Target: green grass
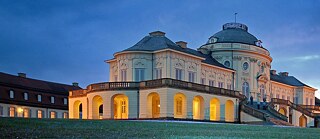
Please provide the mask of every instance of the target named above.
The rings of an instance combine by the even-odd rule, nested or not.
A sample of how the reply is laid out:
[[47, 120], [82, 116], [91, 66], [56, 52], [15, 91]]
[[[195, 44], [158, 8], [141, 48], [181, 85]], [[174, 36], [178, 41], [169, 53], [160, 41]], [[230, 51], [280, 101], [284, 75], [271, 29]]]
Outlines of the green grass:
[[33, 119], [11, 118], [0, 118], [0, 138], [75, 138], [301, 138], [320, 138], [320, 129], [310, 128], [302, 128], [262, 126], [243, 125], [231, 124], [219, 124], [197, 123], [166, 122], [133, 121], [123, 121], [101, 120], [76, 120], [54, 119]]

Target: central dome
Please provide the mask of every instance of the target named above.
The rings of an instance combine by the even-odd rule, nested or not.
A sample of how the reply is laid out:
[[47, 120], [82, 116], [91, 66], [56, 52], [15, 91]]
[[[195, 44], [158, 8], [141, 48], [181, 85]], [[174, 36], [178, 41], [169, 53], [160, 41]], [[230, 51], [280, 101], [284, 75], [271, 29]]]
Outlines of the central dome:
[[227, 23], [223, 25], [223, 30], [219, 32], [218, 32], [209, 38], [209, 40], [207, 43], [207, 44], [214, 43], [240, 43], [258, 46], [260, 41], [254, 36], [248, 32], [248, 28], [246, 25], [239, 23]]

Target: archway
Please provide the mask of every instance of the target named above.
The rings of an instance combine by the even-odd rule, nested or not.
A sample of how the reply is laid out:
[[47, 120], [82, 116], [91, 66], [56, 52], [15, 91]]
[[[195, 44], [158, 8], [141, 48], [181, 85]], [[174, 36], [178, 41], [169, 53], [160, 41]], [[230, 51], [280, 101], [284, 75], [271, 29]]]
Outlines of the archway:
[[102, 117], [102, 112], [100, 115], [100, 110], [98, 109], [102, 106], [103, 108], [103, 100], [101, 96], [97, 95], [93, 97], [92, 102], [92, 119], [101, 119]]
[[112, 100], [113, 118], [116, 119], [128, 119], [129, 107], [129, 101], [127, 96], [122, 94], [116, 94], [118, 95], [114, 95]]
[[302, 127], [307, 127], [307, 117], [303, 115], [302, 114], [299, 118], [299, 126]]
[[204, 102], [203, 97], [199, 96], [195, 96], [193, 99], [193, 119], [199, 119], [197, 120], [204, 119]]
[[278, 112], [281, 113], [281, 114], [286, 116], [286, 110], [284, 108], [280, 108]]
[[230, 122], [234, 122], [234, 104], [232, 100], [227, 100], [225, 106], [225, 121]]
[[73, 118], [78, 119], [82, 119], [82, 105], [81, 101], [78, 100], [74, 102], [73, 109]]
[[148, 104], [147, 106], [148, 110], [148, 114], [153, 118], [159, 118], [160, 116], [160, 97], [158, 93], [150, 93], [147, 98]]
[[215, 98], [214, 98], [210, 100], [210, 120], [215, 121], [219, 121], [220, 119], [220, 103], [219, 99]]
[[177, 93], [176, 95], [175, 93], [174, 100], [174, 118], [186, 118], [186, 97], [185, 95], [181, 93]]

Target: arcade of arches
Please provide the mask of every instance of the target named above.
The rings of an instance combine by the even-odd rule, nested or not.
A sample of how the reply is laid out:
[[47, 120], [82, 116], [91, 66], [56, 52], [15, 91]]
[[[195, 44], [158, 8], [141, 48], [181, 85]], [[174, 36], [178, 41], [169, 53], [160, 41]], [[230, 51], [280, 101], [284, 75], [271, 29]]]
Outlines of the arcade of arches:
[[[187, 96], [183, 93], [179, 92], [175, 94], [174, 93], [171, 105], [167, 104], [165, 109], [169, 109], [167, 108], [171, 106], [173, 117], [174, 118], [182, 119], [191, 118], [195, 120], [205, 120], [206, 114], [209, 121], [220, 121], [235, 122], [235, 105], [233, 101], [229, 99], [225, 100], [223, 98], [223, 103], [221, 103], [221, 98], [217, 97], [213, 97], [210, 99], [204, 99], [204, 97], [200, 95], [193, 96], [189, 102], [187, 102], [189, 96]], [[112, 96], [111, 95], [110, 100], [104, 98], [100, 95], [95, 95], [92, 99], [88, 99], [89, 105], [87, 105], [91, 107], [89, 112], [93, 116], [88, 119], [103, 119], [104, 114], [108, 115], [108, 110], [112, 120], [113, 119], [129, 119], [130, 106], [135, 104], [130, 104], [128, 95], [123, 94], [116, 94]], [[147, 94], [146, 107], [145, 106], [148, 117], [153, 118], [160, 118], [161, 110], [161, 98], [158, 92], [152, 92]], [[82, 103], [79, 99], [73, 102], [73, 114], [71, 118], [81, 119], [82, 107]], [[105, 108], [108, 104], [110, 108]], [[219, 109], [222, 107], [224, 109]], [[104, 113], [105, 109], [107, 111]]]

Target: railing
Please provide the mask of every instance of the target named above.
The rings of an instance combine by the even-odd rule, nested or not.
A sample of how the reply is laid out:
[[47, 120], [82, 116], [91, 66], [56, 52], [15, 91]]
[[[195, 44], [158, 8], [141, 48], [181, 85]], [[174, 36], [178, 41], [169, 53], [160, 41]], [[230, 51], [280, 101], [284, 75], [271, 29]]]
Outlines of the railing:
[[267, 106], [267, 110], [273, 115], [282, 120], [287, 121], [288, 121], [288, 117], [284, 115], [283, 115], [277, 111], [272, 107], [270, 106], [270, 102]]
[[298, 105], [305, 109], [313, 110], [320, 111], [320, 106], [312, 105]]
[[139, 86], [139, 82], [105, 82], [107, 83], [102, 83], [92, 84], [88, 86], [87, 87], [87, 91], [90, 92], [94, 91], [111, 90], [115, 90], [128, 89], [126, 90], [137, 89]]
[[86, 94], [86, 92], [87, 94], [86, 89], [82, 89], [80, 90], [74, 90], [70, 92], [73, 92], [69, 95], [72, 96], [81, 96]]
[[262, 120], [266, 120], [266, 119], [268, 116], [262, 112], [259, 111], [246, 105], [241, 105], [241, 110], [248, 114], [253, 116], [257, 118]]
[[[244, 100], [245, 96], [241, 94], [237, 91], [220, 88], [189, 82], [178, 80], [168, 78], [164, 78], [162, 79], [150, 80], [146, 81], [136, 82], [109, 82], [93, 84], [87, 86], [86, 93], [94, 92], [94, 91], [115, 90], [131, 90], [146, 89], [164, 87], [170, 87], [174, 88], [191, 90], [211, 94], [227, 96], [239, 98], [240, 100]], [[75, 96], [79, 93], [72, 93], [72, 96]], [[75, 90], [74, 92], [78, 91], [79, 90]]]
[[320, 116], [317, 114], [315, 114], [307, 110], [299, 105], [295, 104], [288, 100], [273, 98], [271, 99], [271, 103], [277, 104], [281, 104], [289, 106], [294, 109], [301, 112], [302, 113], [308, 116], [313, 117]]

